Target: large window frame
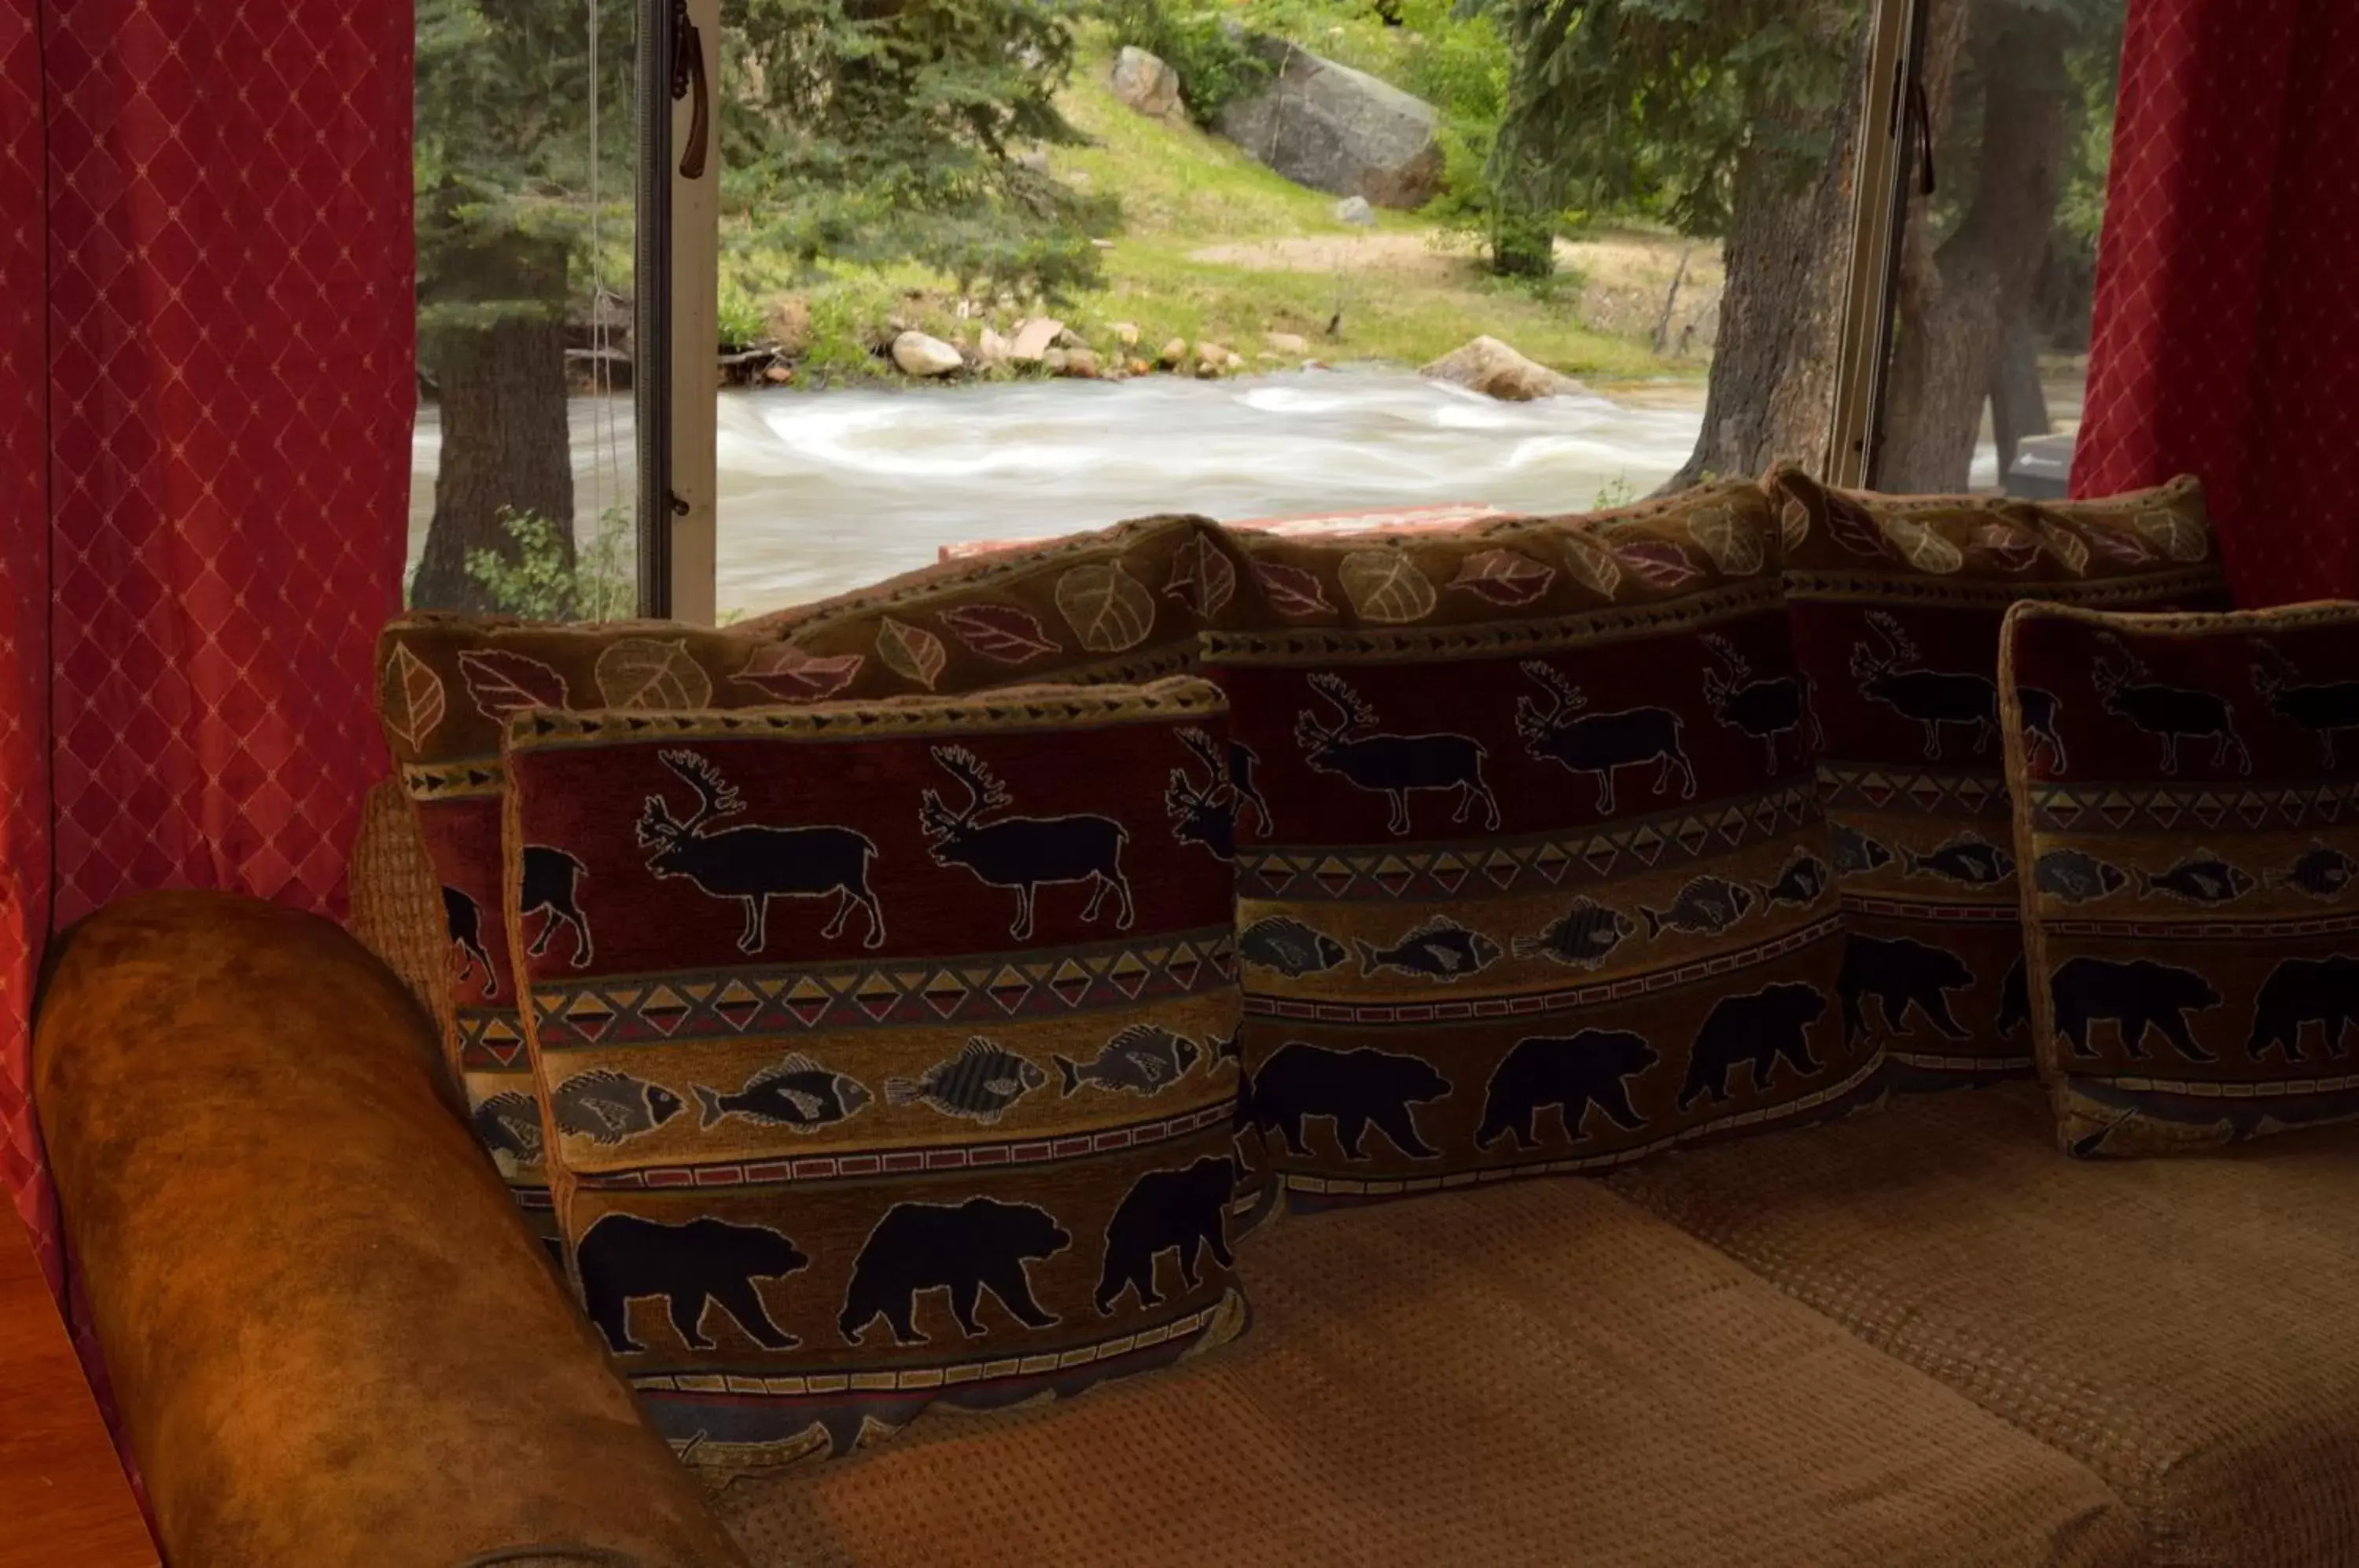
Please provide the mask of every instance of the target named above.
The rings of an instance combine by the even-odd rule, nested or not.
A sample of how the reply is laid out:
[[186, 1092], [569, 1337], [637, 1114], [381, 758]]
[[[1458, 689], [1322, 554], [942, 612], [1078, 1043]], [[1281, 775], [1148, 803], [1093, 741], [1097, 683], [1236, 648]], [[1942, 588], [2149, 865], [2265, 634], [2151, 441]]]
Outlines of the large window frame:
[[[716, 620], [718, 588], [716, 387], [710, 347], [718, 332], [720, 136], [720, 0], [642, 0], [637, 337], [644, 355], [636, 391], [639, 494], [641, 614], [707, 626]], [[1912, 184], [1929, 180], [1921, 75], [1929, 0], [1871, 0], [1863, 46], [1869, 49], [1855, 174], [1852, 234], [1830, 441], [1820, 467], [1831, 483], [1854, 487], [1873, 484], [1885, 420], [1899, 269]]]

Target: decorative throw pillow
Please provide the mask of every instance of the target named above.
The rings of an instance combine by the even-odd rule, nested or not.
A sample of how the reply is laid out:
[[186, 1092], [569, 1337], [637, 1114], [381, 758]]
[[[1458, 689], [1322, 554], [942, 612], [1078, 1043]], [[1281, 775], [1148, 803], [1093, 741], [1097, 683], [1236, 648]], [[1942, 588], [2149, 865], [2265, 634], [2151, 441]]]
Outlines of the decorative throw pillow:
[[[2029, 1075], [2033, 1056], [2023, 1007], [2022, 941], [1998, 720], [1997, 628], [2010, 603], [2032, 597], [2100, 607], [2224, 608], [2227, 597], [2195, 480], [2103, 501], [2038, 506], [1967, 496], [1901, 498], [1827, 489], [1796, 468], [1779, 467], [1767, 480], [1783, 525], [1792, 638], [1822, 732], [1818, 772], [1851, 923], [1854, 1025], [1884, 1040], [1896, 1087], [1927, 1089]], [[2035, 696], [2027, 722], [2041, 727], [2054, 716]]]
[[1243, 540], [1271, 613], [1266, 627], [1207, 637], [1206, 670], [1231, 696], [1246, 1008], [1244, 1134], [1251, 1177], [1301, 1208], [1516, 1176], [1605, 1167], [1678, 1142], [1836, 1113], [1875, 1092], [1875, 1043], [1845, 1025], [1838, 997], [1842, 921], [1810, 765], [1810, 722], [1786, 636], [1773, 514], [1757, 486], [1734, 484], [1600, 517], [1509, 521], [1433, 538]]
[[[582, 911], [599, 936], [593, 959], [527, 946], [528, 1035], [546, 1104], [558, 1207], [587, 1312], [664, 1431], [695, 1463], [728, 1471], [852, 1449], [899, 1427], [929, 1402], [995, 1407], [1166, 1363], [1225, 1341], [1244, 1322], [1228, 1246], [1240, 1003], [1234, 955], [1234, 872], [1227, 807], [1186, 786], [1228, 746], [1224, 702], [1211, 684], [1183, 678], [1142, 688], [1031, 687], [983, 697], [748, 712], [523, 713], [509, 722], [509, 887], [521, 889], [536, 851], [579, 866]], [[528, 892], [508, 906], [523, 939]]]
[[[527, 709], [704, 709], [968, 691], [1029, 681], [1107, 681], [1180, 670], [1191, 661], [1201, 618], [1227, 615], [1240, 583], [1232, 549], [1212, 525], [1187, 517], [1136, 521], [1010, 558], [937, 569], [746, 626], [716, 632], [662, 622], [569, 626], [422, 614], [392, 624], [378, 645], [380, 716], [442, 888], [445, 926], [430, 939], [451, 954], [450, 1000], [441, 1016], [451, 1065], [466, 1084], [477, 1130], [527, 1210], [547, 1229], [548, 1199], [531, 1128], [538, 1119], [513, 990], [513, 964], [500, 919], [500, 730], [509, 714]], [[523, 869], [527, 944], [564, 963], [592, 963], [596, 926], [582, 905], [583, 870], [548, 852], [529, 856]]]
[[2105, 615], [2027, 604], [2008, 615], [2002, 666], [2017, 840], [2027, 870], [2023, 904], [2041, 1071], [2054, 1093], [2061, 1143], [2073, 1154], [2130, 1154], [2207, 1148], [2287, 1127], [2359, 1116], [2359, 604], [2333, 604], [2236, 615]]

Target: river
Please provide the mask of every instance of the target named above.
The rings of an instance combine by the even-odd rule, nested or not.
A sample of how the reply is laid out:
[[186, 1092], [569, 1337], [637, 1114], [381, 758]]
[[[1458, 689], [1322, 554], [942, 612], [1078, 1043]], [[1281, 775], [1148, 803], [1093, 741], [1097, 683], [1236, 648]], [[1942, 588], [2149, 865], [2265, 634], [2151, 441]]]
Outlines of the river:
[[[1608, 487], [1642, 495], [1685, 461], [1700, 427], [1700, 388], [1644, 388], [1624, 400], [1581, 393], [1525, 404], [1502, 403], [1394, 369], [1351, 368], [1201, 381], [1162, 376], [1119, 382], [1045, 381], [951, 387], [722, 393], [719, 407], [720, 606], [756, 613], [849, 590], [934, 561], [941, 543], [1054, 535], [1162, 511], [1195, 511], [1223, 519], [1460, 503], [1549, 512], [1589, 509]], [[580, 524], [633, 493], [632, 424], [627, 399], [582, 399], [571, 410]], [[437, 408], [422, 407], [413, 444], [412, 560], [422, 546], [440, 438]]]

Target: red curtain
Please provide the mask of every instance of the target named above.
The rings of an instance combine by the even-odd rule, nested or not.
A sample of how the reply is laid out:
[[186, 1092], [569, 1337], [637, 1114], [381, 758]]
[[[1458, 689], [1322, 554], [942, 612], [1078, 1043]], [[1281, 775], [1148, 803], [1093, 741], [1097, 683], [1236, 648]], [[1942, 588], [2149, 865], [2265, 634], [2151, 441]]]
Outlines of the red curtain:
[[169, 886], [231, 888], [335, 913], [362, 792], [385, 766], [371, 713], [370, 656], [375, 634], [399, 602], [414, 398], [409, 6], [332, 0], [0, 0], [0, 837], [10, 892], [0, 914], [0, 1176], [56, 1259], [36, 1133], [25, 1100], [30, 981], [43, 935], [126, 892]]
[[2359, 298], [2343, 280], [2359, 233], [2359, 97], [2349, 91], [2359, 66], [2359, 6], [2347, 0], [2130, 0], [2098, 289], [2089, 396], [2072, 479], [2077, 495], [2104, 495], [2192, 471], [2204, 480], [2240, 605], [2359, 594], [2359, 528], [2352, 520], [2359, 468]]

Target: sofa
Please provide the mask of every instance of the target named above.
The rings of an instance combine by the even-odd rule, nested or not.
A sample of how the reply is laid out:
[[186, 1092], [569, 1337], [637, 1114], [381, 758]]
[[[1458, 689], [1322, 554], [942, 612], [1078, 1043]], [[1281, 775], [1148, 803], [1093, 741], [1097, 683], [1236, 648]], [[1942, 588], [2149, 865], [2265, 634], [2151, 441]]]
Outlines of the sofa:
[[[2000, 680], [2000, 644], [2041, 604], [2100, 637], [2272, 637], [2268, 619], [2231, 623], [2193, 485], [2080, 506], [1846, 495], [1789, 473], [1595, 517], [1477, 519], [1446, 532], [1254, 538], [1181, 517], [964, 561], [726, 632], [410, 620], [387, 632], [380, 698], [398, 772], [366, 804], [350, 932], [260, 903], [190, 893], [127, 899], [60, 939], [39, 1006], [35, 1089], [82, 1280], [168, 1558], [176, 1563], [1496, 1563], [2327, 1564], [2359, 1562], [2359, 1157], [2341, 1080], [2295, 1049], [2165, 1080], [2131, 1022], [2090, 1042], [2021, 972], [2024, 942], [2083, 941], [2049, 883], [2057, 750], [2122, 722], [2093, 693]], [[932, 800], [1016, 709], [1084, 801], [1125, 791], [1171, 830], [1137, 883], [1140, 931], [1200, 925], [1213, 846], [1230, 850], [1239, 953], [1187, 995], [1186, 1084], [1233, 1061], [1216, 1108], [1185, 1122], [1229, 1177], [1201, 1299], [1150, 1254], [1129, 1298], [1250, 1303], [1158, 1324], [1159, 1345], [979, 1399], [883, 1394], [851, 1422], [817, 1377], [687, 1377], [704, 1337], [735, 1367], [788, 1368], [820, 1339], [784, 1290], [672, 1317], [682, 1349], [660, 1366], [661, 1301], [598, 1301], [597, 1223], [710, 1207], [701, 1175], [664, 1196], [616, 1146], [723, 1131], [799, 1156], [871, 1118], [807, 1133], [745, 1112], [767, 1090], [678, 1092], [612, 1137], [565, 1119], [566, 1071], [668, 1062], [690, 1025], [613, 1000], [687, 941], [712, 992], [777, 942], [816, 943], [822, 904], [756, 899], [690, 941], [669, 903], [636, 925], [579, 821], [667, 799], [775, 813], [755, 781], [854, 729], [923, 730]], [[1362, 1072], [1413, 1057], [1447, 1089], [1372, 1111], [1275, 1086], [1310, 1052]], [[1452, 725], [1480, 766], [1362, 778], [1332, 761], [1356, 737]], [[919, 903], [880, 873], [826, 931], [849, 953]], [[1102, 936], [1114, 909], [1035, 887], [1016, 929]], [[2227, 827], [2148, 829], [2148, 890]], [[1092, 723], [1175, 725], [1135, 776]], [[1759, 1007], [1726, 1043], [1732, 1002], [1816, 995], [1782, 1046]], [[902, 765], [842, 750], [851, 811]], [[659, 856], [701, 830], [648, 805], [638, 852]], [[739, 746], [729, 781], [680, 761], [684, 735]], [[1065, 1078], [1001, 1093], [1073, 1115], [1083, 1065]], [[524, 861], [561, 841], [575, 875], [556, 893]], [[2359, 642], [2302, 622], [2306, 670]], [[1055, 763], [1002, 769], [1027, 801], [1058, 786]], [[2338, 806], [2269, 853], [2344, 839]], [[793, 1061], [849, 1061], [859, 1041], [818, 1031]], [[2339, 915], [2303, 908], [2302, 941], [2348, 945]], [[853, 1334], [845, 1342], [915, 1358], [926, 1334]], [[1664, 637], [1712, 679], [1673, 691]], [[1621, 692], [1619, 740], [1577, 727]], [[1894, 681], [1944, 670], [1961, 707]], [[725, 1214], [757, 1212], [741, 1154]], [[778, 1185], [765, 1214], [835, 1200]], [[2322, 801], [2340, 768], [2300, 774]]]

